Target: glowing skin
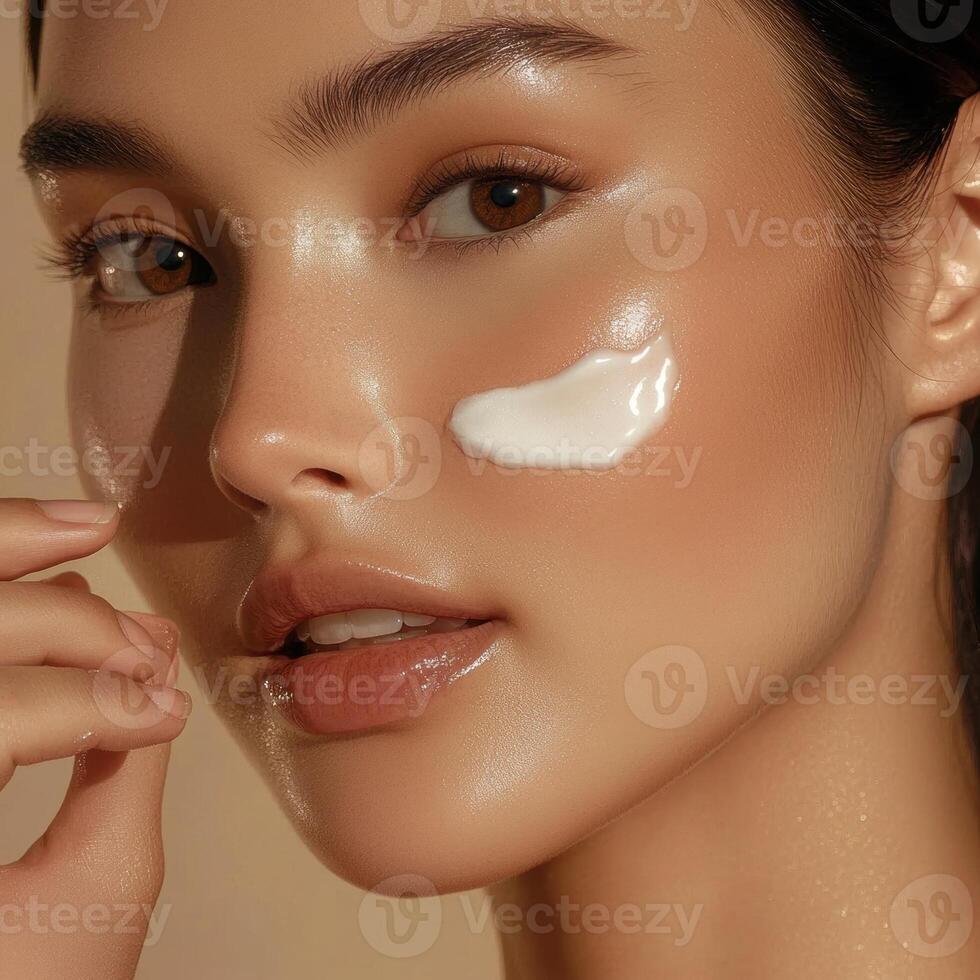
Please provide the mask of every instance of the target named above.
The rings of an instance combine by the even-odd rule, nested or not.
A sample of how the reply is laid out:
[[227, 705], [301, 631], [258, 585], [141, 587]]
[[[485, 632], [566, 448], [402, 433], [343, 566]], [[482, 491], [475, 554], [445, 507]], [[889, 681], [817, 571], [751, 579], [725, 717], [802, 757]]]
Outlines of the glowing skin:
[[455, 406], [449, 425], [456, 442], [466, 454], [512, 468], [608, 470], [618, 465], [629, 450], [638, 448], [667, 423], [672, 396], [680, 378], [668, 335], [663, 333], [635, 352], [604, 350], [592, 352], [554, 376], [515, 388], [501, 388], [467, 397]]
[[[505, 958], [515, 977], [759, 976], [973, 977], [978, 932], [960, 955], [920, 968], [886, 926], [891, 898], [922, 874], [953, 869], [980, 896], [974, 789], [956, 718], [911, 705], [767, 703], [753, 675], [793, 677], [830, 666], [849, 675], [947, 673], [950, 662], [931, 561], [942, 539], [942, 505], [895, 489], [886, 451], [912, 418], [947, 411], [976, 391], [980, 334], [944, 321], [941, 343], [927, 320], [895, 319], [838, 245], [772, 247], [762, 236], [731, 234], [754, 214], [796, 222], [836, 207], [784, 61], [750, 23], [705, 1], [685, 31], [657, 17], [577, 17], [575, 23], [638, 52], [596, 62], [522, 56], [535, 70], [484, 72], [385, 111], [375, 125], [344, 133], [297, 157], [268, 135], [299, 80], [401, 49], [367, 30], [357, 4], [239, 2], [233, 5], [173, 0], [153, 33], [125, 19], [53, 18], [46, 25], [38, 109], [135, 121], [173, 148], [167, 174], [121, 169], [59, 172], [52, 235], [89, 224], [111, 197], [131, 188], [161, 189], [173, 204], [175, 233], [209, 260], [217, 281], [138, 308], [90, 312], [80, 283], [72, 357], [72, 407], [79, 447], [173, 449], [158, 484], [107, 472], [90, 489], [122, 498], [120, 552], [157, 611], [178, 621], [191, 670], [218, 690], [221, 712], [320, 861], [362, 887], [413, 871], [444, 892], [492, 883], [521, 902], [704, 905], [692, 941], [681, 947], [661, 932], [505, 936]], [[262, 676], [269, 663], [246, 645], [236, 624], [243, 596], [269, 563], [310, 573], [275, 628], [360, 608], [495, 621], [486, 658], [411, 720], [346, 739], [296, 734], [267, 703], [233, 700], [217, 679]], [[596, 350], [635, 350], [668, 325], [684, 389], [634, 465], [600, 473], [481, 467], [458, 448], [444, 423], [467, 396], [551, 378]], [[513, 238], [482, 246], [386, 242], [388, 222], [412, 216], [414, 189], [460, 158], [495, 161], [502, 151], [534, 168], [559, 158], [576, 188]], [[623, 691], [640, 657], [667, 644], [695, 650], [710, 688], [700, 713], [681, 728], [647, 724], [631, 710]], [[633, 211], [668, 187], [697, 195], [711, 228], [701, 258], [663, 270], [639, 260], [673, 225]], [[430, 490], [402, 500], [380, 493], [361, 463], [367, 438], [379, 464], [440, 465]], [[202, 236], [196, 214], [225, 210], [277, 228], [277, 243]], [[898, 296], [932, 296], [944, 264], [916, 254], [893, 273]], [[938, 188], [951, 188], [977, 165], [968, 118]], [[443, 3], [442, 26], [474, 24], [470, 4]], [[511, 37], [490, 39], [486, 56], [517, 50]], [[631, 249], [623, 231], [637, 226], [652, 236]], [[684, 483], [672, 459], [701, 459]], [[969, 234], [958, 261], [980, 268]], [[934, 205], [943, 226], [950, 198]]]

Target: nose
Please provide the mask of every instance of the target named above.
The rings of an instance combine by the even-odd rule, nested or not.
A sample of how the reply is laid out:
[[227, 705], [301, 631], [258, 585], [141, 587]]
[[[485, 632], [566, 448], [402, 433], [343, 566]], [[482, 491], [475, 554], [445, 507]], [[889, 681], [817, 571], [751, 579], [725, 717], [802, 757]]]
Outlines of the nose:
[[237, 349], [224, 403], [211, 437], [210, 458], [212, 477], [223, 494], [237, 506], [254, 513], [301, 504], [305, 499], [342, 496], [366, 498], [383, 490], [397, 470], [400, 451], [396, 423], [385, 402], [392, 392], [378, 380], [380, 367], [371, 351], [378, 346], [350, 326], [343, 330], [322, 313], [323, 296], [312, 310], [311, 296], [290, 307], [281, 304], [274, 310], [271, 294], [262, 306], [256, 299], [247, 300], [238, 322]]

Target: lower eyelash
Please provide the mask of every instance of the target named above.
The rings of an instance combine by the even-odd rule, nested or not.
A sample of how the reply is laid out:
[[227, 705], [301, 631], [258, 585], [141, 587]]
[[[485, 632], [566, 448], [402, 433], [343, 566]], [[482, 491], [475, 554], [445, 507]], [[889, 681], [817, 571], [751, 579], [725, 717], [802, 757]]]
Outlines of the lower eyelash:
[[90, 292], [83, 300], [83, 312], [92, 315], [98, 315], [104, 318], [108, 318], [126, 315], [133, 315], [138, 316], [147, 312], [151, 306], [157, 305], [160, 301], [148, 300], [140, 300], [129, 302], [109, 302], [96, 299]]
[[435, 249], [450, 249], [455, 252], [457, 257], [491, 248], [497, 253], [506, 245], [511, 245], [519, 247], [533, 239], [532, 231], [525, 226], [507, 232], [489, 233], [485, 236], [479, 237], [456, 239], [429, 239], [424, 242], [426, 250]]
[[489, 232], [485, 235], [466, 238], [425, 239], [424, 244], [427, 249], [452, 249], [458, 257], [491, 248], [498, 254], [505, 245], [513, 245], [518, 248], [533, 241], [534, 234], [541, 225], [558, 217], [579, 202], [573, 191], [569, 193], [555, 204], [549, 210], [538, 215], [525, 224], [503, 232]]

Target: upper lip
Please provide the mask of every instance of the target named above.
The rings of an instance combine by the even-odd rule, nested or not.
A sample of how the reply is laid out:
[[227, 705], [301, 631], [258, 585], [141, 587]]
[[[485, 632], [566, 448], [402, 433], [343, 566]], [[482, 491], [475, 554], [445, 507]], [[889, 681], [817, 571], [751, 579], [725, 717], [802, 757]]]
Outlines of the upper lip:
[[308, 618], [360, 608], [383, 608], [449, 618], [486, 620], [496, 618], [495, 611], [398, 571], [362, 562], [326, 560], [313, 555], [294, 563], [264, 566], [250, 585], [239, 608], [238, 629], [246, 648], [254, 652], [268, 653], [279, 649], [296, 626]]

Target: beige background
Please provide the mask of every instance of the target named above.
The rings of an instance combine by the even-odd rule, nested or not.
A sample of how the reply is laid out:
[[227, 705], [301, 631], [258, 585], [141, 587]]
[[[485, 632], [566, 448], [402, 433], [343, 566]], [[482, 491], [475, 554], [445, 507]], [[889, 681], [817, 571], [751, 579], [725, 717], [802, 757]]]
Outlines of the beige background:
[[[218, 722], [186, 670], [183, 677], [198, 705], [174, 751], [163, 819], [169, 868], [160, 906], [172, 906], [160, 943], [144, 952], [139, 980], [171, 980], [175, 976], [237, 980], [289, 978], [466, 978], [489, 980], [500, 976], [495, 941], [488, 923], [472, 929], [466, 916], [480, 914], [483, 895], [442, 899], [442, 925], [429, 951], [398, 960], [374, 950], [359, 930], [358, 909], [364, 894], [338, 880], [313, 860]], [[17, 172], [16, 145], [29, 114], [23, 87], [20, 21], [0, 15], [0, 99], [3, 103], [0, 190], [3, 212], [0, 265], [0, 447], [26, 447], [32, 438], [48, 448], [69, 444], [64, 395], [70, 312], [68, 288], [42, 273], [36, 252], [45, 240], [25, 179]], [[72, 763], [67, 761], [21, 770], [0, 797], [0, 863], [16, 859], [43, 830], [60, 803]], [[69, 567], [79, 567], [96, 590], [120, 609], [148, 608], [110, 550]], [[52, 498], [81, 496], [76, 478], [28, 473], [2, 476], [2, 495]]]

